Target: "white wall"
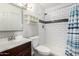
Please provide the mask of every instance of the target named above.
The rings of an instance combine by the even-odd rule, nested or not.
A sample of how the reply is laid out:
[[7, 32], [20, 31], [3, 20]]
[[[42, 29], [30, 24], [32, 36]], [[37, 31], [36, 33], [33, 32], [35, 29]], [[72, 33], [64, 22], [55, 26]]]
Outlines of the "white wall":
[[[67, 32], [67, 22], [64, 22], [60, 23], [56, 23], [46, 24], [45, 26], [46, 30], [45, 28], [46, 32], [44, 37], [46, 38], [44, 38], [45, 44], [46, 46], [50, 48], [52, 53], [56, 55], [62, 55], [60, 56], [64, 55], [66, 46]], [[64, 19], [68, 19], [69, 15], [69, 13], [70, 7], [73, 5], [69, 5], [65, 6], [67, 5], [62, 6], [64, 7], [60, 6], [54, 9], [53, 7], [49, 9], [46, 10], [47, 14], [48, 17], [45, 17], [47, 21], [48, 20], [57, 20]]]
[[24, 23], [23, 30], [23, 36], [26, 37], [37, 36], [38, 34], [38, 23], [29, 23], [31, 24]]
[[46, 31], [45, 30], [46, 28], [42, 28], [43, 25], [45, 27], [45, 24], [41, 23], [38, 24], [39, 28], [39, 44], [43, 45], [42, 44], [44, 45], [46, 40]]
[[[38, 30], [39, 32], [41, 31], [37, 29], [39, 28], [40, 30], [39, 24], [37, 23], [27, 24], [27, 22], [24, 18], [24, 28], [23, 35], [24, 37], [28, 37], [36, 35], [38, 35]], [[31, 15], [37, 17], [38, 17], [38, 19], [44, 20], [44, 14], [45, 10], [42, 6], [41, 7], [39, 3], [35, 3], [32, 11], [30, 10], [31, 11], [27, 10], [24, 10], [24, 15]]]
[[62, 22], [64, 23], [58, 23], [48, 24], [44, 25], [46, 26], [46, 34], [45, 45], [50, 48], [52, 53], [56, 55], [64, 55], [64, 53], [66, 46], [67, 32], [67, 22]]
[[32, 11], [30, 10], [24, 10], [24, 14], [29, 15], [35, 16], [38, 17], [38, 18], [43, 20], [44, 18], [44, 14], [45, 10], [39, 3], [35, 3]]
[[[45, 17], [47, 20], [58, 20], [58, 19], [64, 19], [64, 18], [68, 18], [69, 17], [69, 11], [71, 6], [74, 4], [65, 4], [63, 5], [63, 4], [60, 4], [59, 6], [54, 7], [45, 10], [45, 12], [47, 13], [47, 16]], [[47, 17], [48, 16], [48, 17]]]

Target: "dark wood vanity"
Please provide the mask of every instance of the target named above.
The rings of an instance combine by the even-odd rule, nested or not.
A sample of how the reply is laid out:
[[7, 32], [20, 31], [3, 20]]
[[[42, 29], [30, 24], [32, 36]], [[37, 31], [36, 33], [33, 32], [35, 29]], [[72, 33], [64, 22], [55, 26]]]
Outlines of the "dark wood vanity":
[[21, 45], [15, 47], [2, 52], [0, 52], [0, 56], [31, 56], [31, 42], [26, 42], [28, 43], [25, 43]]

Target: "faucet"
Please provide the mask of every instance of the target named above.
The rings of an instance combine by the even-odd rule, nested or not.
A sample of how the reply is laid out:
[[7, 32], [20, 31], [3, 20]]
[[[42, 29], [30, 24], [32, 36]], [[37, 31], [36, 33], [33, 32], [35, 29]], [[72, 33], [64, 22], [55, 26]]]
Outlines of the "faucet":
[[8, 39], [8, 41], [16, 39], [15, 38], [14, 32], [13, 35], [11, 35]]

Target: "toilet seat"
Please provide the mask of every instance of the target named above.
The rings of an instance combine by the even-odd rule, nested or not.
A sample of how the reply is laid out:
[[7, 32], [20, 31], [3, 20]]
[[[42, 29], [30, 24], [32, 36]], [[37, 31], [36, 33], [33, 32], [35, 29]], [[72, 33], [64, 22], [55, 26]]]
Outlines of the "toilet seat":
[[44, 55], [48, 54], [46, 55], [50, 54], [50, 49], [48, 47], [41, 45], [40, 45], [36, 47], [36, 50], [42, 54]]

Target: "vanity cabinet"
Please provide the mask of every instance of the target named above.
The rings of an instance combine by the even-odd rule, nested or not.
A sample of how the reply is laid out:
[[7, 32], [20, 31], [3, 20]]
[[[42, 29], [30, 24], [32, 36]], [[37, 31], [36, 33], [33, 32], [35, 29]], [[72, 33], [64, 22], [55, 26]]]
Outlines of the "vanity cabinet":
[[0, 52], [0, 56], [31, 56], [31, 42], [30, 42], [23, 44], [13, 48], [2, 52]]

